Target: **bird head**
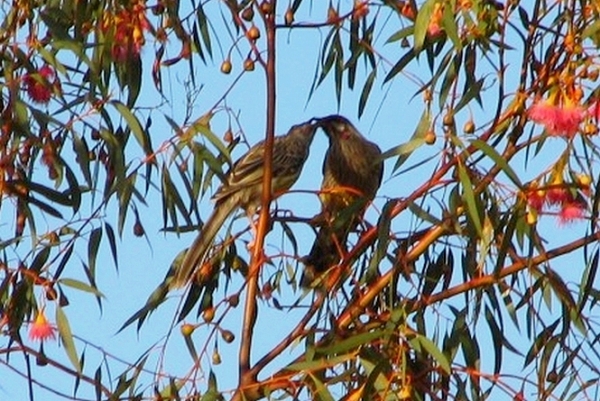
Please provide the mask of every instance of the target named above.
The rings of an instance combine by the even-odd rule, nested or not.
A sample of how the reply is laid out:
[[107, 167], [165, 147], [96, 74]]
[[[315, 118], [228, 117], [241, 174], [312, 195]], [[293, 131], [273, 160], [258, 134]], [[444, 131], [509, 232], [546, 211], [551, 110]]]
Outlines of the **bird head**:
[[354, 136], [361, 136], [356, 129], [350, 121], [344, 117], [339, 115], [331, 115], [326, 117], [314, 119], [316, 126], [321, 127], [330, 138], [331, 139], [349, 139]]
[[290, 132], [293, 133], [298, 134], [302, 136], [307, 136], [312, 137], [315, 133], [318, 126], [315, 121], [317, 119], [313, 118], [303, 123], [295, 125], [291, 127]]

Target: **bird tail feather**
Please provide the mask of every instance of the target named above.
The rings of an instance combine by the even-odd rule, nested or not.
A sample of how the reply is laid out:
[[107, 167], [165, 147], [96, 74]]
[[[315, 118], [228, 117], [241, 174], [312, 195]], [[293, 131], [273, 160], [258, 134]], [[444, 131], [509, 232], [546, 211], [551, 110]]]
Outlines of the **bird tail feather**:
[[308, 255], [304, 257], [302, 261], [305, 265], [304, 271], [300, 280], [300, 286], [307, 289], [320, 275], [339, 262], [342, 254], [346, 252], [345, 246], [348, 235], [347, 230], [338, 231], [326, 226], [322, 226], [319, 231], [311, 249]]
[[216, 206], [213, 213], [205, 223], [201, 231], [187, 251], [178, 269], [177, 269], [171, 284], [171, 288], [180, 288], [186, 285], [193, 271], [203, 262], [219, 230], [229, 215], [235, 210], [236, 206], [235, 197], [230, 197], [222, 203]]

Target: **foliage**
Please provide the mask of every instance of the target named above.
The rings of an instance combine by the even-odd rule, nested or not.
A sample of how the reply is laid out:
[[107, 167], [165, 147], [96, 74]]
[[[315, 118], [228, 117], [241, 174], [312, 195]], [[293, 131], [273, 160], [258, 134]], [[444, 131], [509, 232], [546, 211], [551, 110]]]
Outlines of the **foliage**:
[[[31, 369], [30, 358], [74, 381], [74, 396], [50, 387], [55, 394], [76, 400], [80, 391], [100, 399], [261, 399], [513, 399], [595, 399], [599, 372], [596, 275], [598, 266], [598, 158], [600, 7], [596, 1], [384, 0], [345, 2], [214, 0], [184, 2], [132, 0], [17, 0], [1, 5], [0, 50], [0, 185], [2, 222], [0, 268], [0, 315], [2, 367], [19, 372], [32, 385], [47, 386]], [[245, 140], [239, 112], [227, 100], [255, 68], [265, 72], [265, 138], [273, 138], [278, 111], [276, 77], [294, 78], [277, 69], [276, 54], [291, 44], [279, 39], [292, 34], [308, 38], [318, 60], [307, 102], [314, 102], [318, 90], [332, 91], [339, 105], [357, 92], [356, 116], [367, 116], [377, 92], [412, 86], [421, 116], [402, 115], [397, 122], [416, 127], [410, 140], [397, 139], [385, 154], [388, 180], [341, 261], [313, 290], [298, 289], [302, 253], [309, 247], [296, 232], [315, 221], [294, 211], [270, 214], [264, 206], [253, 237], [245, 219], [231, 223], [173, 312], [167, 303], [179, 294], [169, 288], [170, 274], [182, 257], [177, 256], [162, 282], [121, 326], [125, 333], [135, 327], [143, 337], [151, 314], [168, 311], [174, 323], [160, 326], [162, 338], [135, 361], [127, 361], [76, 335], [73, 296], [93, 296], [101, 309], [106, 301], [101, 282], [109, 259], [121, 270], [119, 255], [135, 235], [153, 241], [142, 222], [156, 218], [148, 204], [161, 202], [162, 232], [174, 243], [179, 235], [202, 227], [200, 206], [211, 192], [211, 182], [224, 178], [236, 147]], [[197, 114], [192, 105], [205, 86], [217, 86], [214, 76], [234, 73], [215, 104]], [[256, 333], [273, 318], [294, 319], [287, 335], [260, 349]], [[182, 340], [193, 359], [168, 372], [169, 354], [165, 347]], [[235, 388], [224, 389], [215, 368], [222, 363], [240, 373]], [[173, 116], [182, 99], [173, 99], [171, 73], [190, 77], [175, 90], [186, 95], [183, 115]], [[45, 353], [53, 334], [45, 310], [52, 310], [62, 349]], [[222, 358], [220, 349], [237, 345], [238, 358]], [[212, 126], [228, 126], [222, 140]], [[22, 370], [13, 362], [19, 354], [27, 362]], [[405, 106], [381, 100], [380, 109]], [[253, 242], [250, 252], [244, 251], [245, 240]]]

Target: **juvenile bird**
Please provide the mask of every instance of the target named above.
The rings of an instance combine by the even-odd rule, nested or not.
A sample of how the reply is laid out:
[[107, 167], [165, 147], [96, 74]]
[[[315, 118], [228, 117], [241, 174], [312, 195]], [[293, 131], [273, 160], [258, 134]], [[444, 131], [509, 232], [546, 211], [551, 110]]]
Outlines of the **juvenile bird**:
[[[264, 140], [255, 145], [235, 163], [227, 175], [226, 180], [218, 189], [213, 197], [215, 204], [214, 210], [202, 228], [199, 234], [187, 251], [171, 282], [171, 287], [179, 288], [187, 284], [194, 270], [203, 263], [219, 229], [227, 218], [239, 208], [243, 208], [249, 217], [254, 216], [261, 204], [264, 170], [265, 145]], [[288, 190], [297, 180], [309, 153], [309, 148], [316, 130], [313, 120], [292, 127], [286, 135], [275, 137], [273, 146], [272, 161], [272, 174], [271, 185], [272, 197], [275, 198]]]
[[316, 125], [323, 128], [329, 139], [329, 147], [323, 165], [323, 179], [320, 192], [322, 210], [317, 219], [321, 225], [309, 254], [303, 258], [305, 269], [300, 285], [307, 288], [319, 275], [338, 263], [345, 252], [347, 239], [349, 235], [358, 225], [368, 205], [374, 198], [380, 186], [383, 173], [383, 162], [380, 148], [363, 137], [350, 121], [339, 115], [333, 115], [316, 120]]

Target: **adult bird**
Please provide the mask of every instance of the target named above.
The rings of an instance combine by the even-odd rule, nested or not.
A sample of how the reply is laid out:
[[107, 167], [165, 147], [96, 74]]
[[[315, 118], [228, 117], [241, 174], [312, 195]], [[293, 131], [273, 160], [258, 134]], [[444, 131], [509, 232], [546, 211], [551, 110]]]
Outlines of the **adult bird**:
[[332, 115], [316, 120], [316, 125], [322, 128], [329, 138], [329, 147], [326, 153], [323, 168], [323, 179], [319, 196], [322, 204], [322, 210], [317, 219], [320, 225], [316, 238], [308, 255], [303, 258], [305, 270], [300, 282], [302, 287], [309, 287], [319, 275], [338, 263], [346, 250], [347, 237], [358, 225], [368, 205], [374, 198], [380, 186], [383, 173], [383, 164], [380, 147], [364, 138], [352, 123], [341, 115]]
[[[252, 147], [235, 163], [228, 173], [226, 179], [217, 190], [213, 197], [215, 204], [214, 210], [202, 228], [201, 232], [188, 249], [180, 265], [176, 270], [171, 284], [171, 288], [179, 288], [187, 284], [194, 270], [204, 262], [219, 229], [227, 218], [239, 208], [243, 209], [250, 218], [255, 215], [262, 202], [265, 149], [265, 141], [263, 140]], [[309, 148], [316, 130], [312, 119], [304, 123], [293, 126], [286, 135], [278, 136], [274, 139], [272, 155], [272, 169], [271, 190], [273, 199], [285, 192], [296, 182], [309, 153]]]

